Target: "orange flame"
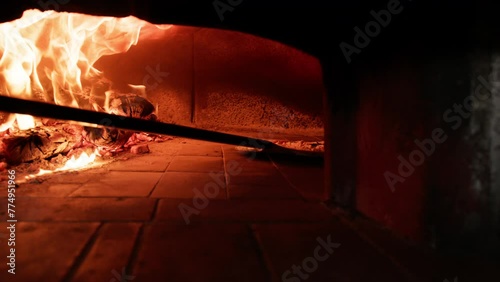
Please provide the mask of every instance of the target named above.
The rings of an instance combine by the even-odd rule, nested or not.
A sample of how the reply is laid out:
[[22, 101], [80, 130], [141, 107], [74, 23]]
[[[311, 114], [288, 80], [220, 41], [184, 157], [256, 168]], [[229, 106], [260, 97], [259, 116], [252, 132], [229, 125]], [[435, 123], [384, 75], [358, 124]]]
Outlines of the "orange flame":
[[[103, 73], [94, 67], [95, 63], [103, 56], [127, 52], [132, 46], [137, 44], [139, 37], [146, 39], [157, 39], [161, 32], [169, 29], [173, 25], [154, 25], [132, 16], [119, 18], [94, 16], [82, 14], [50, 11], [42, 11], [34, 9], [25, 11], [20, 19], [0, 24], [0, 94], [28, 100], [39, 100], [65, 106], [81, 108], [89, 105], [89, 96], [97, 96], [104, 99], [107, 91], [97, 90], [97, 82], [104, 77]], [[0, 131], [4, 131], [10, 128], [16, 121], [19, 129], [24, 130], [36, 127], [34, 117], [28, 115], [14, 114], [4, 119], [0, 124]], [[62, 167], [53, 171], [42, 170], [32, 177], [54, 172], [78, 169], [93, 163], [96, 156], [96, 152], [90, 155], [84, 154], [77, 158], [73, 157]], [[145, 86], [135, 85], [131, 88], [145, 95]]]
[[35, 126], [35, 122], [33, 116], [28, 115], [16, 114], [16, 119], [20, 130], [25, 130], [36, 127]]
[[[42, 100], [60, 105], [75, 107], [81, 107], [81, 103], [84, 98], [88, 98], [89, 93], [95, 93], [93, 84], [104, 75], [94, 67], [94, 63], [103, 56], [126, 52], [137, 43], [142, 29], [146, 36], [153, 34], [152, 30], [167, 30], [171, 25], [154, 25], [131, 16], [121, 18], [92, 16], [83, 14], [50, 11], [28, 10], [23, 13], [22, 17], [14, 21], [0, 24], [0, 93], [18, 98]], [[23, 122], [22, 128], [34, 127], [34, 123]], [[23, 118], [17, 115], [18, 126]]]
[[82, 153], [77, 159], [74, 155], [68, 160], [62, 168], [56, 169], [56, 171], [60, 171], [76, 169], [86, 166], [94, 162], [96, 157], [96, 153], [95, 152], [89, 155], [86, 153]]
[[94, 163], [95, 160], [97, 155], [97, 150], [90, 154], [90, 155], [84, 152], [79, 157], [75, 157], [74, 155], [67, 161], [63, 167], [58, 168], [54, 170], [46, 170], [40, 169], [40, 170], [37, 174], [26, 176], [26, 179], [31, 179], [40, 176], [57, 172], [68, 171], [80, 169], [88, 166]]

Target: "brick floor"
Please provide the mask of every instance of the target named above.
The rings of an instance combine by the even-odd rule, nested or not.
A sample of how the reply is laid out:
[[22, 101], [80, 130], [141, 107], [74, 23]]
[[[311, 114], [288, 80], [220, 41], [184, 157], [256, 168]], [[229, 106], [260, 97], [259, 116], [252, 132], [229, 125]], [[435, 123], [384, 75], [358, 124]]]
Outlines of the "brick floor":
[[189, 143], [195, 146], [185, 146], [181, 147], [181, 148], [177, 155], [182, 156], [201, 156], [218, 157], [222, 157], [222, 148], [220, 144], [207, 142], [198, 142], [190, 141]]
[[[16, 233], [16, 272], [15, 276], [11, 276], [7, 271], [8, 267], [6, 261], [7, 251], [9, 247], [4, 243], [0, 248], [2, 255], [2, 262], [0, 265], [0, 281], [61, 281], [69, 271], [74, 261], [75, 261], [98, 226], [98, 223], [62, 223], [46, 222], [42, 223], [26, 222], [21, 222], [17, 224]], [[2, 223], [1, 226], [4, 231], [7, 225]]]
[[[16, 218], [22, 221], [142, 221], [150, 219], [154, 210], [156, 203], [156, 199], [146, 198], [50, 198], [16, 198]], [[7, 211], [5, 208], [0, 211], [0, 221], [5, 221]], [[7, 207], [7, 198], [0, 198], [0, 207]]]
[[267, 271], [263, 262], [259, 257], [259, 251], [258, 246], [248, 226], [231, 224], [213, 225], [199, 225], [155, 224], [146, 227], [142, 246], [133, 272], [137, 277], [138, 281], [217, 281], [267, 281]]
[[81, 186], [68, 196], [72, 197], [147, 197], [151, 192], [162, 176], [162, 173], [157, 172], [117, 171], [110, 171], [110, 172], [94, 180], [89, 181]]
[[25, 184], [20, 186], [16, 191], [16, 196], [19, 197], [67, 197], [81, 186], [83, 184], [74, 183], [58, 184], [42, 183], [40, 184]]
[[167, 171], [188, 172], [209, 172], [216, 171], [214, 172], [224, 171], [223, 161], [221, 157], [216, 157], [194, 156], [178, 156], [173, 159], [172, 163], [168, 167]]
[[[259, 224], [255, 226], [256, 232], [261, 242], [270, 266], [274, 271], [275, 279], [280, 281], [300, 277], [300, 272], [294, 273], [292, 267], [294, 265], [301, 267], [302, 279], [309, 281], [408, 281], [408, 279], [389, 259], [385, 258], [351, 230], [335, 221], [329, 223], [317, 224], [301, 224], [297, 223], [289, 224]], [[286, 273], [287, 269], [291, 273]]]
[[[384, 232], [363, 221], [351, 220], [323, 205], [323, 168], [321, 160], [244, 152], [235, 146], [175, 138], [167, 142], [150, 144], [151, 153], [143, 155], [120, 154], [116, 162], [93, 169], [46, 176], [20, 185], [16, 191], [16, 275], [7, 274], [8, 236], [6, 188], [0, 191], [0, 281], [253, 281], [282, 281], [282, 274], [297, 264], [305, 273], [286, 273], [287, 281], [399, 281], [442, 281], [447, 277], [451, 282], [454, 274], [476, 281], [473, 277], [500, 277], [491, 272], [492, 266], [480, 261], [470, 264], [440, 260], [431, 254], [410, 247], [405, 241]], [[329, 235], [341, 245], [323, 261], [312, 261], [320, 238], [327, 240]], [[301, 140], [302, 136], [292, 136], [289, 140]], [[322, 259], [327, 252], [319, 250]], [[300, 279], [298, 275], [308, 275]]]
[[[325, 207], [316, 203], [305, 202], [302, 200], [232, 200], [228, 201], [214, 200], [206, 200], [206, 208], [201, 204], [195, 205], [192, 200], [180, 200], [162, 199], [159, 204], [155, 220], [164, 221], [185, 222], [182, 210], [197, 209], [189, 219], [193, 222], [266, 222], [273, 221], [280, 222], [284, 221], [301, 222], [329, 221], [332, 217], [330, 211]], [[189, 214], [185, 211], [184, 214]]]
[[229, 197], [232, 199], [301, 199], [300, 195], [293, 189], [291, 189], [288, 183], [284, 183], [280, 185], [268, 186], [259, 186], [247, 184], [243, 184], [237, 185], [230, 184], [228, 189]]
[[73, 281], [109, 281], [114, 278], [116, 273], [121, 273], [123, 269], [127, 267], [129, 259], [133, 253], [134, 248], [141, 225], [138, 223], [106, 223], [100, 228], [99, 232], [86, 257], [78, 268], [75, 274]]
[[210, 198], [217, 199], [227, 199], [226, 185], [223, 173], [219, 173], [223, 178], [218, 177], [215, 171], [213, 174], [204, 172], [167, 172], [164, 173], [152, 194], [152, 197], [159, 198], [178, 198], [191, 199], [197, 195], [196, 191], [210, 195], [214, 195]]
[[113, 163], [108, 166], [109, 170], [124, 171], [133, 171], [156, 172], [164, 172], [172, 160], [172, 157], [168, 156], [161, 156], [151, 155], [147, 155], [130, 157], [123, 161], [117, 161]]
[[293, 186], [300, 194], [303, 197], [311, 201], [318, 200], [324, 200], [324, 195], [325, 197], [323, 186], [324, 180], [323, 161], [316, 158], [309, 160], [301, 157], [294, 159], [277, 156], [272, 156], [271, 159], [282, 174]]

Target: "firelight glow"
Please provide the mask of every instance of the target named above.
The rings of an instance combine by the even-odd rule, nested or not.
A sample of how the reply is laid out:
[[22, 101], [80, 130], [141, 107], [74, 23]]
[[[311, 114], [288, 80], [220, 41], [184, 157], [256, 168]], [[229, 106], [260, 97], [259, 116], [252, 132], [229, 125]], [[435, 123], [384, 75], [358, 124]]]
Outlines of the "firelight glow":
[[63, 167], [55, 169], [56, 170], [46, 170], [40, 169], [40, 170], [37, 174], [26, 176], [26, 179], [29, 179], [48, 174], [65, 171], [75, 170], [87, 167], [91, 164], [93, 164], [96, 158], [97, 154], [97, 150], [90, 154], [90, 155], [84, 152], [78, 157], [73, 156], [67, 161]]
[[[161, 36], [163, 31], [170, 29], [173, 25], [155, 25], [132, 16], [124, 17], [107, 17], [82, 14], [31, 9], [24, 12], [21, 18], [5, 23], [0, 23], [0, 94], [26, 100], [37, 100], [64, 106], [97, 110], [94, 104], [96, 100], [104, 100], [107, 92], [102, 89], [102, 81], [106, 81], [104, 74], [93, 65], [102, 57], [126, 52], [140, 40], [153, 40]], [[15, 123], [20, 131], [35, 128], [36, 123], [34, 116], [18, 114], [4, 115], [0, 123], [0, 132], [15, 128]], [[62, 167], [52, 171], [42, 170], [37, 174], [28, 177], [34, 177], [55, 172], [79, 169], [88, 166], [96, 160], [96, 152], [89, 155], [84, 153], [77, 158], [73, 157]], [[146, 86], [139, 85], [130, 86], [144, 96]]]
[[56, 169], [56, 171], [62, 171], [66, 170], [77, 169], [88, 165], [94, 162], [96, 157], [96, 152], [92, 153], [89, 155], [84, 152], [77, 158], [74, 157], [76, 156], [72, 156], [65, 164], [62, 168]]
[[[0, 24], [0, 94], [23, 99], [33, 99], [65, 106], [81, 108], [87, 105], [91, 95], [101, 99], [104, 94], [96, 90], [97, 84], [103, 77], [103, 73], [94, 67], [95, 63], [103, 56], [127, 52], [132, 46], [137, 44], [139, 38], [149, 38], [161, 31], [169, 29], [172, 25], [154, 25], [132, 16], [124, 17], [107, 17], [73, 13], [50, 11], [42, 11], [34, 9], [24, 11], [22, 17], [13, 21]], [[23, 129], [28, 129], [34, 127], [34, 122], [30, 123], [28, 117], [17, 115], [18, 126]]]
[[21, 98], [36, 98], [41, 95], [44, 100], [61, 105], [79, 107], [77, 95], [84, 94], [84, 84], [90, 82], [101, 75], [100, 71], [93, 67], [94, 63], [102, 56], [125, 52], [133, 45], [137, 43], [141, 27], [147, 23], [133, 17], [120, 18], [108, 17], [99, 17], [73, 13], [60, 13], [52, 11], [26, 10], [21, 18], [7, 23], [0, 24], [0, 47], [3, 55], [0, 61], [0, 69], [3, 74], [1, 83], [5, 91], [9, 95]]
[[30, 115], [16, 114], [16, 119], [20, 130], [27, 130], [35, 127], [35, 122], [34, 117]]

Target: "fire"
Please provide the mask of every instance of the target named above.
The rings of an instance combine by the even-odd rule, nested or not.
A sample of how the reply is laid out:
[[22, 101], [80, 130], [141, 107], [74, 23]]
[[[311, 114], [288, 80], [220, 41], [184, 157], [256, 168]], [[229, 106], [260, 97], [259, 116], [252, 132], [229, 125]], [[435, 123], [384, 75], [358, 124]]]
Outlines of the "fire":
[[20, 130], [27, 130], [35, 127], [35, 121], [33, 117], [33, 116], [28, 115], [16, 114], [16, 119]]
[[[38, 100], [64, 106], [98, 110], [95, 100], [108, 101], [111, 85], [105, 90], [101, 85], [108, 80], [94, 65], [101, 57], [126, 52], [140, 40], [153, 40], [161, 38], [163, 32], [170, 29], [173, 25], [155, 25], [131, 16], [118, 18], [87, 15], [82, 14], [31, 9], [24, 12], [21, 18], [10, 22], [0, 23], [0, 94], [27, 100]], [[36, 128], [36, 119], [31, 115], [11, 114], [0, 116], [0, 132], [12, 129], [26, 130]], [[78, 169], [93, 164], [96, 158], [96, 152], [89, 155], [84, 153], [77, 158], [73, 157], [62, 167], [52, 171], [41, 170], [36, 176], [54, 172]], [[133, 90], [143, 96], [147, 93], [144, 85], [129, 85]]]
[[94, 164], [97, 154], [97, 150], [90, 154], [90, 155], [84, 152], [78, 157], [73, 156], [67, 161], [63, 167], [58, 168], [54, 170], [46, 170], [40, 169], [40, 170], [37, 174], [26, 176], [26, 179], [29, 179], [48, 174], [53, 174], [51, 173], [59, 172], [75, 170], [87, 167], [92, 164]]
[[96, 152], [92, 153], [89, 155], [84, 152], [77, 158], [74, 157], [76, 156], [72, 156], [65, 164], [62, 168], [56, 169], [56, 171], [62, 171], [76, 169], [84, 167], [94, 162], [96, 157]]
[[[50, 11], [41, 11], [33, 9], [25, 11], [20, 19], [0, 24], [0, 94], [25, 99], [31, 99], [54, 103], [59, 105], [82, 108], [88, 108], [88, 101], [91, 96], [104, 97], [103, 91], [95, 87], [96, 83], [103, 78], [103, 73], [94, 67], [94, 63], [103, 56], [116, 54], [125, 52], [138, 42], [141, 32], [143, 37], [152, 37], [157, 30], [164, 31], [172, 25], [154, 25], [132, 16], [119, 18], [113, 17], [101, 17], [82, 14]], [[16, 115], [19, 129], [29, 129], [35, 126], [26, 116]], [[0, 128], [7, 127], [0, 123]]]

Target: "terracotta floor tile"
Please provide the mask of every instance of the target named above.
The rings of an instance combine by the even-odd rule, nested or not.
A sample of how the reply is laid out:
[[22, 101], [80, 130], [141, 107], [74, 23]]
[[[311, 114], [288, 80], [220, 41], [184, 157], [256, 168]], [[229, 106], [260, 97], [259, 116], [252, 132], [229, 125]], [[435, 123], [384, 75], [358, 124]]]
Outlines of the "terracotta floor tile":
[[102, 226], [92, 247], [86, 257], [84, 261], [80, 266], [74, 277], [71, 281], [77, 282], [98, 281], [109, 281], [116, 277], [116, 273], [122, 273], [123, 269], [126, 267], [132, 253], [138, 232], [140, 227], [140, 223], [107, 223]]
[[[153, 212], [156, 200], [149, 198], [28, 198], [16, 198], [16, 218], [21, 221], [125, 221], [148, 220]], [[0, 221], [5, 221], [7, 210], [2, 208], [0, 211]], [[7, 207], [7, 198], [0, 198], [0, 207]]]
[[147, 197], [158, 182], [163, 173], [156, 172], [134, 172], [112, 171], [98, 178], [92, 179], [80, 187], [69, 196], [73, 197]]
[[39, 184], [21, 184], [16, 190], [16, 196], [19, 197], [66, 197], [77, 189], [82, 185], [80, 184], [58, 184], [43, 183]]
[[[29, 281], [61, 281], [73, 264], [75, 260], [99, 225], [98, 223], [40, 223], [18, 222], [16, 226], [15, 236], [16, 274], [12, 275], [7, 272], [6, 256], [10, 247], [3, 243], [0, 246], [0, 252], [2, 255], [2, 262], [0, 265], [0, 281], [18, 281], [22, 282]], [[2, 222], [0, 225], [2, 231], [6, 229], [7, 224]]]
[[115, 161], [106, 167], [110, 170], [121, 171], [136, 171], [157, 172], [161, 172], [165, 171], [167, 167], [170, 163], [173, 157], [169, 156], [161, 156], [155, 155], [151, 153], [146, 155], [134, 156], [126, 160]]
[[225, 178], [223, 172], [215, 173], [210, 173], [202, 172], [204, 173], [186, 172], [167, 172], [164, 173], [152, 194], [151, 197], [162, 198], [180, 198], [191, 199], [195, 197], [200, 193], [206, 197], [213, 199], [227, 199], [226, 195]]
[[229, 185], [229, 191], [228, 189], [230, 199], [300, 199], [300, 195], [287, 183], [282, 184], [284, 185], [266, 186], [237, 185]]
[[214, 171], [215, 172], [224, 171], [223, 163], [222, 158], [216, 157], [189, 156], [176, 156], [168, 167], [167, 171], [187, 172], [210, 172]]
[[255, 240], [248, 226], [228, 224], [198, 225], [187, 226], [183, 225], [155, 224], [146, 227], [144, 234], [144, 244], [139, 254], [138, 260], [133, 273], [138, 281], [182, 281], [203, 282], [238, 281], [245, 282], [268, 281], [268, 274], [256, 248]]
[[[295, 279], [311, 281], [349, 281], [353, 282], [376, 281], [409, 281], [407, 277], [387, 258], [383, 256], [366, 242], [356, 235], [353, 231], [336, 221], [328, 223], [314, 224], [259, 224], [255, 226], [264, 253], [271, 265], [276, 281], [291, 281]], [[300, 267], [300, 271], [292, 269], [294, 265]]]
[[188, 218], [190, 222], [273, 222], [287, 221], [296, 222], [309, 222], [328, 221], [333, 217], [328, 209], [319, 203], [310, 203], [299, 200], [214, 200], [207, 201], [205, 206], [202, 200], [198, 199], [190, 200], [177, 200], [161, 199], [158, 208], [155, 220], [160, 221], [186, 222], [185, 218]]

